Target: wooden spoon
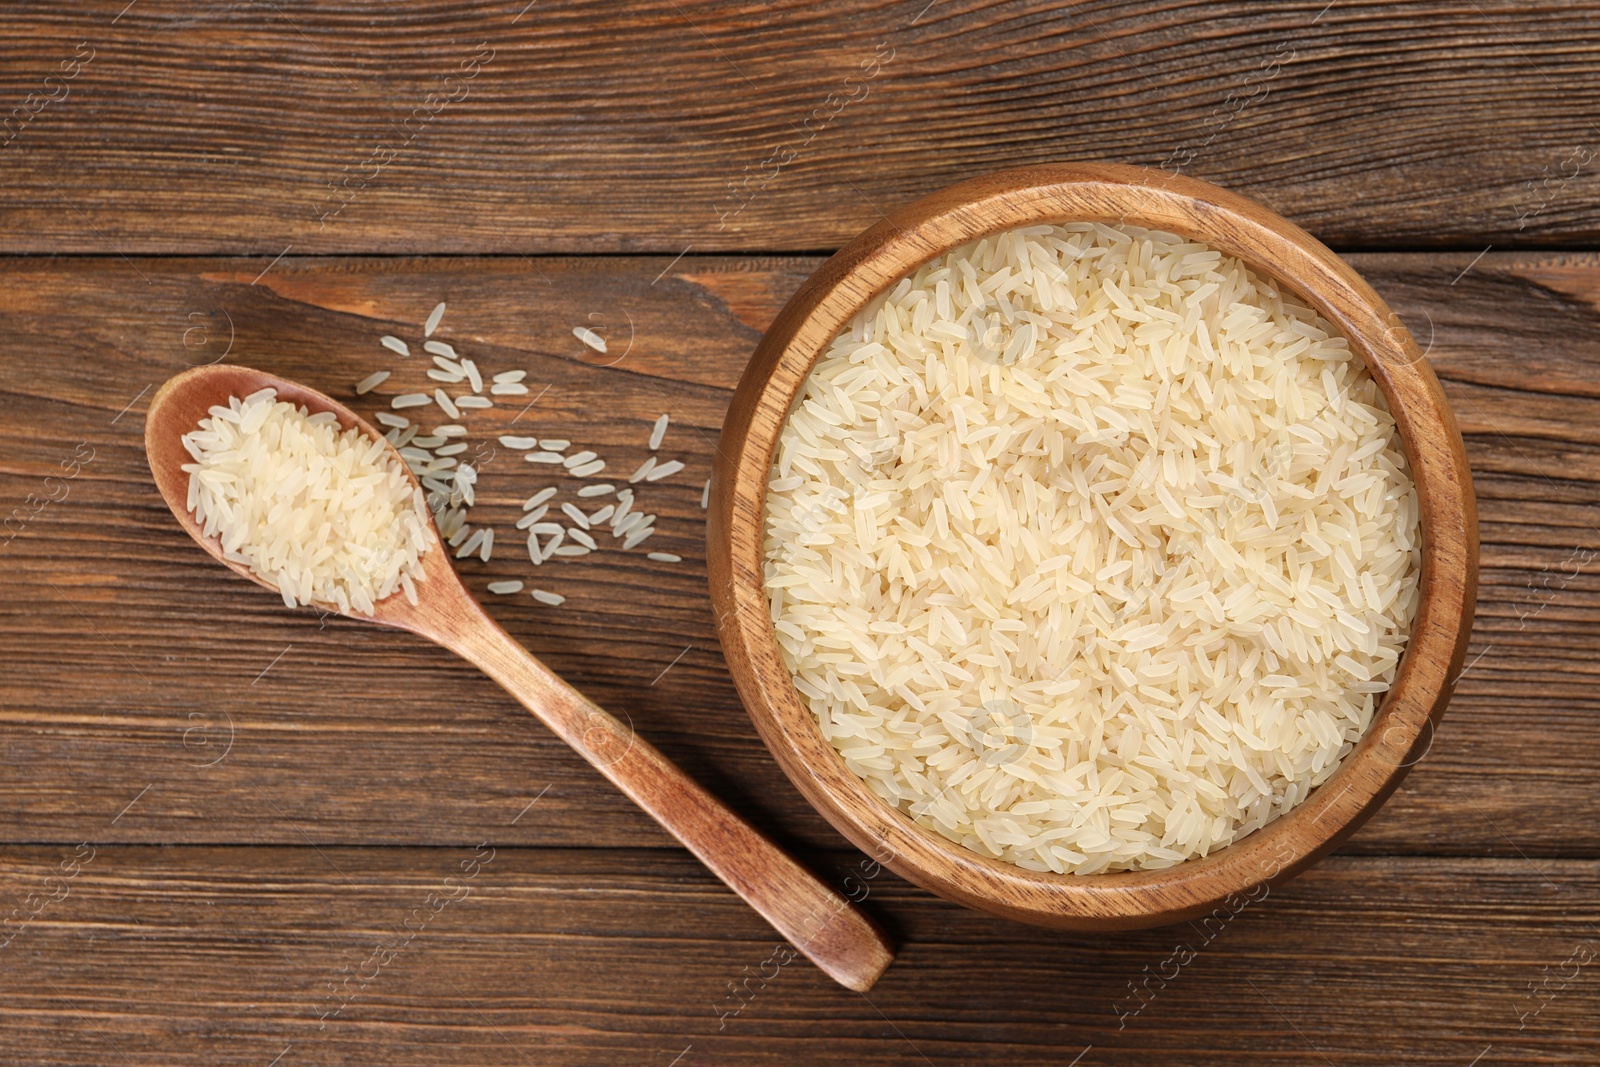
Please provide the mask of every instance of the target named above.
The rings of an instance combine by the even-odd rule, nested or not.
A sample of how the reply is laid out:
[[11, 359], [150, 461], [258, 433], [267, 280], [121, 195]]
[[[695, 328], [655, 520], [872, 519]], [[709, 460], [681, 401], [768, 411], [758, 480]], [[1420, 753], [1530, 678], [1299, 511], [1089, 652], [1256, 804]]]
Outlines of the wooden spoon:
[[[344, 611], [347, 616], [416, 633], [452, 651], [489, 675], [663, 826], [797, 948], [832, 978], [852, 990], [867, 991], [892, 961], [892, 951], [880, 930], [860, 911], [747, 824], [625, 725], [568, 685], [498, 626], [464, 587], [430, 523], [433, 545], [422, 559], [426, 579], [418, 585], [418, 605], [397, 594], [379, 602], [372, 617]], [[271, 386], [280, 399], [305, 406], [310, 412], [333, 411], [344, 428], [355, 426], [376, 439], [383, 435], [340, 403], [304, 386], [241, 366], [213, 365], [188, 370], [167, 381], [153, 398], [146, 420], [146, 452], [157, 486], [182, 527], [226, 567], [266, 587], [274, 588], [244, 566], [223, 559], [218, 539], [205, 537], [187, 506], [188, 475], [180, 468], [193, 460], [180, 442], [213, 407]]]

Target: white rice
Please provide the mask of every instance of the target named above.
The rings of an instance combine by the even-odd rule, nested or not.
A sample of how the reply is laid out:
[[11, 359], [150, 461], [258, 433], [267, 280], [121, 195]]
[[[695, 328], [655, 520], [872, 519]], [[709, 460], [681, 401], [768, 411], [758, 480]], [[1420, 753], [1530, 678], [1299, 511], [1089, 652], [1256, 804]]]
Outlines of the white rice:
[[438, 357], [443, 357], [450, 360], [459, 359], [453, 345], [440, 341], [428, 340], [423, 343], [424, 350]]
[[488, 409], [494, 406], [493, 401], [488, 397], [473, 395], [456, 396], [454, 403], [461, 410], [477, 410]]
[[614, 491], [615, 487], [608, 483], [599, 483], [591, 485], [585, 486], [577, 490], [577, 496], [584, 498], [600, 496], [606, 495]]
[[649, 476], [656, 464], [656, 458], [651, 455], [628, 479], [629, 483], [637, 483]]
[[495, 374], [492, 378], [493, 383], [498, 384], [509, 384], [520, 383], [525, 379], [527, 372], [523, 370], [514, 370]]
[[590, 462], [571, 468], [570, 473], [576, 477], [592, 477], [605, 469], [606, 465], [604, 460], [596, 459]]
[[385, 335], [379, 339], [382, 345], [390, 350], [395, 352], [403, 357], [408, 357], [410, 353], [408, 345], [402, 340], [391, 335]]
[[651, 482], [659, 481], [684, 469], [684, 464], [680, 461], [673, 460], [657, 465], [645, 475], [645, 480]]
[[570, 440], [562, 439], [542, 439], [539, 444], [540, 448], [548, 451], [557, 452], [562, 452], [571, 445]]
[[603, 354], [607, 352], [606, 341], [598, 334], [586, 327], [580, 326], [573, 329], [573, 335], [585, 345], [595, 351]]
[[426, 405], [432, 402], [432, 398], [425, 394], [414, 393], [397, 395], [391, 401], [391, 407], [395, 409], [401, 409]]
[[445, 302], [440, 302], [431, 311], [424, 324], [424, 337], [430, 337], [434, 333], [441, 321], [446, 308]]
[[526, 450], [536, 448], [538, 444], [537, 438], [510, 435], [501, 435], [498, 440], [501, 444], [508, 448], [519, 450]]
[[815, 366], [780, 436], [766, 504], [766, 580], [776, 635], [798, 691], [849, 768], [890, 805], [970, 850], [1033, 870], [1081, 874], [1166, 867], [1237, 841], [1292, 808], [1330, 776], [1366, 729], [1395, 674], [1418, 599], [1418, 504], [1392, 417], [1365, 367], [1326, 321], [1270, 281], [1197, 242], [1134, 227], [1087, 224], [1020, 229], [969, 244], [927, 264], [874, 301], [843, 330]]
[[563, 457], [559, 452], [545, 451], [528, 453], [525, 458], [528, 462], [559, 465], [564, 463]]
[[661, 414], [654, 425], [648, 443], [649, 449], [653, 451], [660, 447], [669, 423], [669, 414]]
[[385, 443], [354, 427], [341, 431], [331, 411], [309, 416], [307, 409], [277, 400], [275, 390], [266, 389], [217, 407], [181, 440], [195, 462], [182, 466], [190, 476], [187, 502], [206, 537], [219, 537], [225, 556], [278, 588], [287, 606], [315, 603], [370, 615], [378, 602], [401, 591], [415, 604], [415, 583], [424, 579], [421, 558], [434, 544], [423, 499]]
[[529, 391], [528, 386], [518, 383], [494, 383], [490, 389], [490, 394], [498, 396], [519, 396], [528, 395]]
[[525, 501], [523, 505], [524, 510], [529, 510], [546, 502], [557, 493], [557, 488], [552, 486], [539, 491]]
[[652, 552], [647, 554], [648, 559], [659, 562], [672, 563], [676, 563], [681, 562], [682, 557], [674, 553], [660, 552]]
[[452, 419], [460, 418], [459, 410], [446, 393], [441, 388], [434, 391], [433, 399], [445, 414]]
[[468, 537], [455, 554], [456, 559], [463, 559], [476, 553], [486, 541], [491, 531], [486, 528], [479, 528]]
[[534, 589], [531, 594], [532, 598], [541, 603], [553, 606], [558, 606], [565, 602], [565, 597], [559, 594], [539, 589]]
[[475, 361], [468, 359], [464, 359], [461, 364], [474, 393], [482, 393], [484, 382]]
[[386, 426], [398, 429], [404, 429], [411, 426], [410, 421], [404, 417], [384, 411], [380, 411], [375, 414], [376, 421]]
[[391, 377], [391, 371], [378, 371], [365, 378], [355, 386], [356, 395], [364, 395]]
[[507, 595], [521, 592], [525, 584], [519, 580], [505, 580], [488, 583], [487, 589], [490, 593], [498, 595]]
[[702, 510], [706, 510], [709, 506], [711, 487], [711, 481], [709, 478], [704, 485], [700, 500], [700, 506]]

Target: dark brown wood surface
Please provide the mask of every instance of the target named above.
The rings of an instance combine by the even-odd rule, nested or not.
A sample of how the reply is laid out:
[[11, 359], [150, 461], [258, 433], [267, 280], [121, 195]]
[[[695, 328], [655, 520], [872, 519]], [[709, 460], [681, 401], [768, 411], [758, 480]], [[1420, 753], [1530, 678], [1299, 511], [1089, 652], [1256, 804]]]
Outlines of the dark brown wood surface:
[[[1600, 8], [1504, 2], [1051, 5], [950, 0], [865, 8], [807, 4], [226, 4], [10, 5], [0, 39], [0, 119], [32, 93], [66, 95], [0, 133], [0, 652], [0, 1063], [889, 1064], [1592, 1064], [1600, 1050], [1600, 258], [1594, 176], [1600, 103]], [[1482, 519], [1481, 591], [1468, 665], [1434, 746], [1387, 805], [1340, 853], [1225, 923], [1102, 937], [1039, 931], [951, 906], [884, 873], [862, 885], [861, 861], [787, 784], [737, 702], [713, 634], [699, 500], [731, 389], [766, 324], [820, 258], [897, 203], [984, 169], [1065, 158], [1172, 164], [1261, 199], [1341, 250], [1414, 330], [1466, 433]], [[839, 888], [859, 887], [902, 951], [868, 1002], [797, 961], [775, 971], [764, 923], [491, 682], [419, 638], [298, 612], [209, 562], [174, 524], [149, 479], [140, 442], [150, 391], [177, 370], [220, 358], [262, 367], [350, 399], [354, 381], [393, 362], [376, 337], [408, 336], [439, 298], [450, 303], [441, 334], [493, 370], [525, 368], [542, 397], [522, 416], [507, 404], [473, 424], [560, 433], [637, 464], [656, 415], [673, 414], [666, 449], [689, 466], [649, 494], [673, 565], [607, 552], [559, 568], [560, 609], [485, 595], [486, 607], [515, 637]], [[494, 57], [335, 217], [328, 183], [358, 168], [485, 41]], [[485, 465], [483, 514], [507, 527], [537, 479], [503, 458]], [[464, 572], [473, 591], [519, 570], [514, 541]], [[821, 122], [848, 74], [868, 91]], [[613, 340], [604, 358], [572, 339], [585, 323]], [[497, 851], [460, 894], [456, 887], [481, 842]], [[857, 75], [882, 41], [895, 51], [868, 81]]]
[[[832, 249], [878, 218], [879, 206], [911, 199], [987, 169], [1066, 159], [1171, 165], [1255, 196], [1342, 248], [1591, 246], [1600, 230], [1595, 174], [1600, 28], [1589, 6], [1517, 0], [1214, 2], [922, 0], [869, 5], [658, 0], [621, 4], [507, 0], [489, 4], [266, 1], [232, 6], [108, 0], [70, 7], [36, 0], [9, 5], [0, 53], [0, 100], [49, 99], [10, 142], [0, 174], [0, 250], [149, 253], [450, 252], [511, 254]], [[73, 80], [43, 84], [44, 77], [75, 60]]]

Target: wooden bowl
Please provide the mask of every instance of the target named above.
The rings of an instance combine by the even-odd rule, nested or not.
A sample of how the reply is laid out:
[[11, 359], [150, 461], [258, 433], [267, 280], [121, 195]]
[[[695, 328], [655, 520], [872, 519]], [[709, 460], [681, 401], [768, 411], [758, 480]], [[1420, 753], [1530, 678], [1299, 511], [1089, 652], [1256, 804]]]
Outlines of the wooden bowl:
[[[1463, 442], [1439, 383], [1400, 320], [1356, 273], [1311, 235], [1256, 203], [1206, 183], [1153, 170], [1106, 164], [1058, 164], [1011, 170], [965, 182], [899, 209], [846, 245], [804, 283], [766, 332], [735, 393], [720, 441], [709, 518], [709, 576], [723, 648], [747, 710], [781, 767], [811, 803], [847, 838], [910, 881], [955, 902], [1029, 923], [1082, 930], [1129, 929], [1179, 922], [1224, 906], [1230, 914], [1265, 891], [1257, 888], [1299, 872], [1348, 837], [1394, 790], [1408, 767], [1425, 756], [1467, 647], [1477, 583], [1476, 507]], [[1201, 240], [1295, 292], [1338, 328], [1369, 367], [1394, 414], [1419, 495], [1422, 548], [1419, 607], [1397, 674], [1368, 731], [1335, 774], [1296, 808], [1223, 850], [1161, 870], [1080, 876], [1033, 872], [976, 854], [913, 822], [872, 793], [825, 739], [781, 658], [763, 580], [764, 506], [769, 473], [779, 432], [816, 359], [862, 307], [920, 265], [970, 240], [1023, 225], [1076, 221], [1124, 222]]]

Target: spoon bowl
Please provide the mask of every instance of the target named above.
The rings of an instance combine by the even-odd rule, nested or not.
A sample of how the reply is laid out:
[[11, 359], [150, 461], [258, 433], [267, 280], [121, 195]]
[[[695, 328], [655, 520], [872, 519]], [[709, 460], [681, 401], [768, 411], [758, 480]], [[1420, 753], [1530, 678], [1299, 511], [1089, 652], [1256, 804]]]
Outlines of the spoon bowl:
[[[830, 977], [857, 992], [869, 989], [893, 958], [884, 934], [858, 909], [747, 824], [624, 724], [579, 693], [523, 648], [488, 616], [457, 575], [430, 516], [417, 604], [397, 594], [378, 601], [371, 616], [325, 604], [319, 606], [351, 618], [413, 632], [455, 652], [490, 676], [662, 825]], [[342, 429], [357, 428], [373, 439], [384, 440], [382, 433], [337, 401], [308, 387], [242, 366], [214, 365], [187, 370], [166, 382], [152, 400], [145, 425], [147, 455], [156, 485], [180, 524], [212, 557], [237, 573], [277, 593], [277, 588], [242, 564], [224, 558], [219, 537], [207, 537], [186, 504], [189, 475], [181, 468], [193, 460], [180, 440], [216, 405], [271, 387], [280, 398], [313, 412], [333, 412]], [[384, 442], [415, 488], [418, 481], [388, 441]]]

